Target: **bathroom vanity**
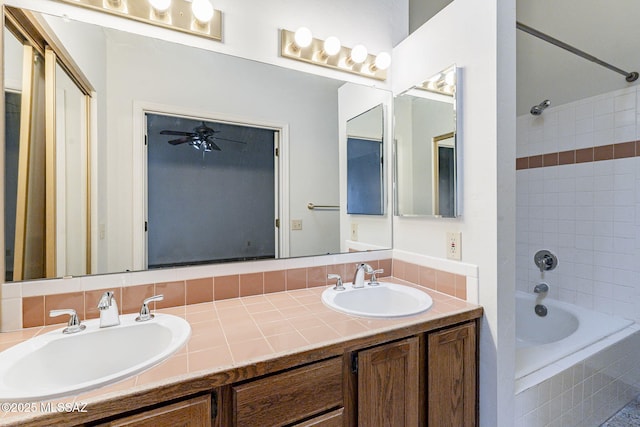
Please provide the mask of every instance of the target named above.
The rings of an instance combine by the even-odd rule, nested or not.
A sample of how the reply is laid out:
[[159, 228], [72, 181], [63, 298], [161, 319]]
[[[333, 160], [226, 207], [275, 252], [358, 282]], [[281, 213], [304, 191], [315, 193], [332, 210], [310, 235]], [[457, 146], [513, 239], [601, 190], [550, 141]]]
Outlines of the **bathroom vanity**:
[[[102, 388], [87, 394], [56, 401], [86, 405], [85, 412], [41, 412], [30, 414], [2, 414], [0, 425], [30, 425], [173, 426], [177, 425], [226, 427], [231, 426], [402, 426], [477, 425], [477, 346], [478, 322], [483, 308], [428, 289], [434, 305], [426, 312], [408, 317], [388, 319], [357, 318], [336, 312], [319, 303], [323, 287], [262, 296], [223, 301], [202, 305], [200, 312], [193, 305], [170, 310], [174, 313], [181, 310], [192, 324], [194, 334], [185, 348], [163, 363], [133, 379]], [[247, 354], [244, 359], [233, 351], [234, 337], [225, 329], [233, 358], [214, 350], [204, 364], [197, 366], [191, 357], [202, 341], [212, 340], [219, 331], [198, 326], [198, 320], [213, 316], [226, 329], [224, 315], [233, 316], [250, 307], [247, 302], [270, 303], [283, 315], [278, 322], [286, 322], [293, 329], [299, 329], [306, 341], [283, 350], [274, 345], [260, 355]], [[309, 331], [321, 328], [334, 333], [313, 338]], [[171, 368], [182, 359], [190, 361], [182, 372]], [[320, 325], [304, 330], [303, 322]], [[304, 308], [305, 317], [298, 317]]]

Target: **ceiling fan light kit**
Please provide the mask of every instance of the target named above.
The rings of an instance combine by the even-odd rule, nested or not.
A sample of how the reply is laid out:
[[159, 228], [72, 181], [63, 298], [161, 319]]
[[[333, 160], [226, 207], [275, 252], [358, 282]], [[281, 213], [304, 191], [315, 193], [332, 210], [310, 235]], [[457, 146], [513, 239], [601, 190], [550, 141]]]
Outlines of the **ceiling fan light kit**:
[[59, 2], [80, 6], [149, 24], [179, 31], [217, 41], [222, 41], [222, 12], [214, 8], [210, 0], [55, 0]]
[[159, 134], [164, 135], [180, 136], [182, 138], [179, 138], [167, 141], [170, 145], [178, 145], [186, 143], [190, 146], [197, 150], [202, 150], [203, 154], [207, 152], [216, 151], [223, 151], [215, 142], [215, 140], [221, 140], [233, 142], [235, 143], [246, 144], [246, 142], [226, 138], [216, 137], [215, 134], [220, 132], [210, 127], [203, 121], [201, 125], [196, 127], [191, 131], [162, 130]]

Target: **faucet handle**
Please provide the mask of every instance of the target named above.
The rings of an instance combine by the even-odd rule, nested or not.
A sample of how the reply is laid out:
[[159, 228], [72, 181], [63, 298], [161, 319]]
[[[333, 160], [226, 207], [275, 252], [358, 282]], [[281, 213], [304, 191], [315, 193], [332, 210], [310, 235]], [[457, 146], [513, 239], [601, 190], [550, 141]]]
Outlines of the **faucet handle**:
[[376, 275], [384, 273], [384, 269], [378, 269], [370, 272], [371, 275], [370, 280], [368, 283], [368, 285], [373, 286], [377, 286], [380, 284], [377, 279]]
[[99, 301], [97, 307], [100, 310], [105, 310], [112, 306], [113, 302], [114, 304], [114, 299], [115, 295], [113, 291], [108, 291], [104, 292]]
[[75, 309], [56, 309], [54, 310], [50, 310], [49, 316], [54, 317], [62, 315], [69, 315], [70, 317], [66, 328], [64, 328], [62, 332], [65, 334], [70, 334], [82, 331], [87, 327], [81, 323], [78, 317]]
[[155, 301], [162, 301], [164, 298], [163, 294], [159, 294], [145, 299], [143, 301], [141, 309], [138, 317], [134, 320], [138, 322], [147, 321], [153, 319], [154, 315], [150, 313], [148, 306], [149, 303]]
[[330, 280], [337, 279], [336, 284], [333, 289], [337, 291], [344, 291], [345, 289], [343, 285], [341, 276], [337, 274], [328, 274], [327, 278]]

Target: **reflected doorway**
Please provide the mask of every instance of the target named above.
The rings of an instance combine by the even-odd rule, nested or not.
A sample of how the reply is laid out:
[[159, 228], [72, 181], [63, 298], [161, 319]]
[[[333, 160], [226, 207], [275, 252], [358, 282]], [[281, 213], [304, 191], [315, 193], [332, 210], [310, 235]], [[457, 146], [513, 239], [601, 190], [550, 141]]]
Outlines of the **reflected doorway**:
[[276, 220], [278, 216], [278, 181], [276, 151], [279, 134], [278, 130], [158, 113], [146, 113], [147, 151], [147, 266], [151, 268], [246, 260], [275, 258], [278, 254]]

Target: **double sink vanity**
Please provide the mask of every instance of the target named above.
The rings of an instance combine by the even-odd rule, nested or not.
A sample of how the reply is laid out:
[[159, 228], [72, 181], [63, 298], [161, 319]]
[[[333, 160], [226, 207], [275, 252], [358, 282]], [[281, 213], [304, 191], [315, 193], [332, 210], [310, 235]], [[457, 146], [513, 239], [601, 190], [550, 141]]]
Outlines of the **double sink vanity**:
[[4, 413], [0, 425], [147, 425], [240, 426], [291, 425], [302, 426], [388, 425], [476, 425], [477, 415], [477, 323], [483, 309], [458, 299], [394, 278], [366, 281], [356, 274], [354, 284], [337, 281], [336, 286], [311, 288], [163, 309], [141, 322], [138, 314], [118, 315], [119, 324], [100, 327], [109, 317], [109, 308], [101, 310], [102, 318], [82, 322], [86, 329], [64, 334], [61, 327], [42, 329], [35, 336], [0, 353], [0, 401], [14, 400], [13, 407], [23, 413]]

